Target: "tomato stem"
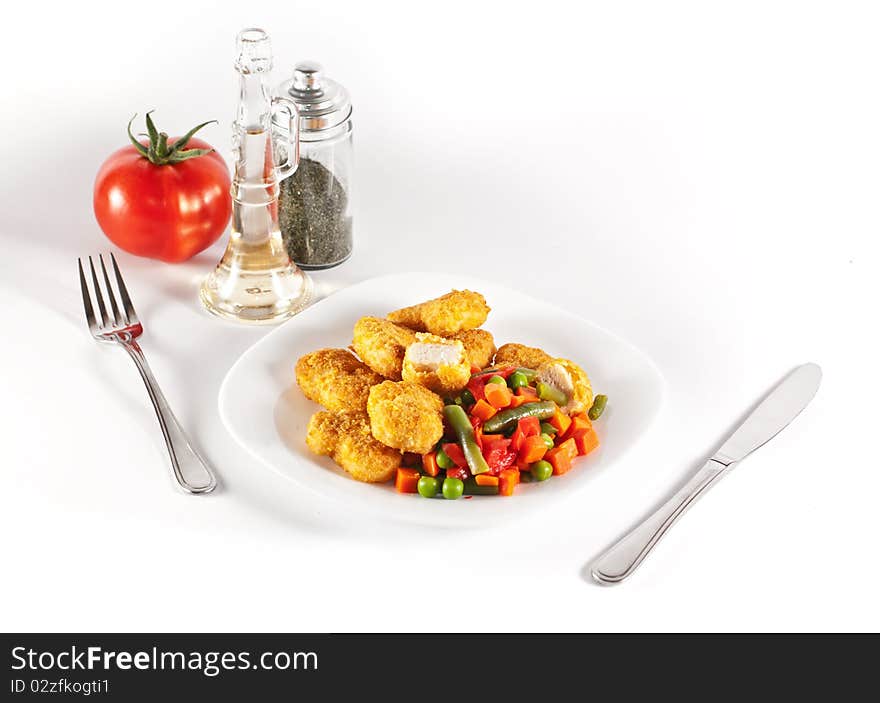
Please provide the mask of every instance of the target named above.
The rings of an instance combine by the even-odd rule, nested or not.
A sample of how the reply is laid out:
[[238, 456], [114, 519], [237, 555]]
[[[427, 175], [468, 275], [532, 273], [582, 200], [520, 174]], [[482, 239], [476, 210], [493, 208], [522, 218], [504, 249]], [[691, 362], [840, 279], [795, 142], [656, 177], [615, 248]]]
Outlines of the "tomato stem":
[[150, 115], [151, 111], [145, 115], [149, 145], [146, 146], [136, 139], [131, 131], [131, 125], [138, 114], [132, 117], [128, 124], [127, 131], [129, 139], [140, 155], [156, 165], [162, 165], [178, 163], [185, 160], [202, 156], [215, 151], [211, 149], [185, 149], [186, 145], [195, 133], [207, 125], [217, 121], [213, 120], [202, 123], [193, 128], [179, 139], [169, 149], [167, 133], [158, 131]]

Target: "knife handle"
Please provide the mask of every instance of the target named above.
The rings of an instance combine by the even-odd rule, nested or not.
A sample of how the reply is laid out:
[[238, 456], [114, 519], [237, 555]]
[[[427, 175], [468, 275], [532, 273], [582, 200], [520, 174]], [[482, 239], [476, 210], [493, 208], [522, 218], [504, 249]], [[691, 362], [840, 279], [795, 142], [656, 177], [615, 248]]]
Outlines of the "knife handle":
[[592, 576], [601, 584], [613, 584], [620, 583], [636, 569], [665, 533], [692, 504], [712, 486], [725, 472], [728, 466], [711, 458], [685, 485], [657, 510], [594, 561], [591, 567]]

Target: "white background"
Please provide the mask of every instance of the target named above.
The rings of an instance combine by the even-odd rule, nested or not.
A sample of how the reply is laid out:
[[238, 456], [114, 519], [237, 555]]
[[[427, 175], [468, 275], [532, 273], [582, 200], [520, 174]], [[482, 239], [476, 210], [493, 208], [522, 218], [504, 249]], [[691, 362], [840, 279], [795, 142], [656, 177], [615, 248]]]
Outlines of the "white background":
[[[4, 11], [0, 257], [2, 442], [0, 623], [7, 630], [717, 630], [879, 629], [877, 360], [880, 125], [878, 24], [868, 2], [464, 3], [289, 2], [277, 3], [15, 3]], [[258, 465], [230, 440], [218, 419], [216, 391], [229, 366], [266, 331], [223, 323], [201, 312], [196, 286], [221, 254], [223, 242], [182, 266], [118, 256], [147, 331], [142, 345], [176, 412], [222, 475], [222, 491], [198, 499], [174, 491], [159, 431], [135, 368], [121, 351], [96, 345], [86, 333], [76, 276], [75, 257], [110, 248], [93, 220], [90, 187], [101, 160], [124, 143], [127, 119], [154, 107], [159, 127], [178, 134], [206, 118], [221, 120], [202, 135], [225, 151], [234, 107], [233, 36], [249, 24], [269, 29], [276, 48], [276, 81], [300, 58], [319, 59], [354, 95], [358, 173], [357, 250], [349, 264], [314, 277], [322, 294], [378, 274], [411, 270], [461, 271], [527, 290], [610, 329], [642, 348], [658, 363], [669, 385], [662, 418], [632, 453], [562, 507], [496, 529], [437, 532], [350, 517]], [[586, 563], [656, 504], [710, 451], [749, 406], [795, 364], [820, 362], [826, 376], [816, 400], [790, 428], [736, 470], [687, 515], [627, 584], [609, 590], [585, 579]]]

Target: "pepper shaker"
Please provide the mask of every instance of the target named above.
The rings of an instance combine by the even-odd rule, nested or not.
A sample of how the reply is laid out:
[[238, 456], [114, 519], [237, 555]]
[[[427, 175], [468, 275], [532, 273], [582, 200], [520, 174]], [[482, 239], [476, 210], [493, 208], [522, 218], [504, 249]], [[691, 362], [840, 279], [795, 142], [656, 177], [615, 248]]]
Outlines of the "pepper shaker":
[[[350, 257], [353, 246], [352, 191], [353, 145], [352, 106], [348, 92], [338, 83], [325, 76], [320, 65], [309, 60], [296, 64], [291, 78], [276, 87], [275, 95], [294, 101], [299, 109], [299, 164], [295, 173], [281, 183], [279, 197], [279, 217], [281, 233], [290, 258], [303, 269], [325, 269], [338, 265]], [[283, 132], [287, 126], [278, 122], [275, 127]]]

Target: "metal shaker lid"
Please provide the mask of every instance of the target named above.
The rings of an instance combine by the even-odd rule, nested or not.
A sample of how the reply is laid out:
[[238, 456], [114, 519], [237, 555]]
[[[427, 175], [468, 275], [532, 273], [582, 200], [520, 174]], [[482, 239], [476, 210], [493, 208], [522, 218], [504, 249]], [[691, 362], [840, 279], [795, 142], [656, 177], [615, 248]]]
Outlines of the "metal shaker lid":
[[[350, 116], [352, 111], [350, 96], [344, 87], [326, 76], [320, 64], [312, 61], [302, 61], [295, 65], [292, 77], [278, 86], [276, 94], [293, 100], [299, 108], [301, 133], [331, 130], [347, 120]], [[321, 139], [322, 135], [312, 134], [310, 139]]]

